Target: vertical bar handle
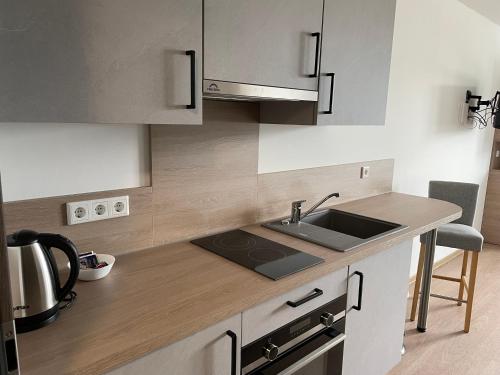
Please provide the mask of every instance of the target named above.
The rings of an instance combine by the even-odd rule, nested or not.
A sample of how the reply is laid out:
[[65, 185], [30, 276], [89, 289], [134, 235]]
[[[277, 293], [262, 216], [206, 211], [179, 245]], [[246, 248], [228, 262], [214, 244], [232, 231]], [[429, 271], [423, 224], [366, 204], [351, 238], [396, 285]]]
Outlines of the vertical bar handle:
[[326, 111], [322, 111], [321, 114], [333, 114], [333, 101], [334, 97], [335, 77], [335, 73], [326, 73], [325, 76], [330, 77], [331, 77], [330, 90], [329, 105], [329, 109]]
[[236, 363], [237, 351], [237, 335], [233, 331], [229, 330], [225, 332], [231, 339], [231, 375], [236, 375], [237, 373]]
[[190, 81], [191, 101], [189, 105], [186, 105], [186, 109], [195, 109], [196, 107], [196, 52], [193, 50], [188, 50], [187, 52], [186, 50], [186, 55], [190, 56]]
[[314, 73], [309, 75], [310, 78], [313, 78], [318, 77], [319, 58], [320, 46], [320, 32], [313, 32], [315, 33], [311, 33], [311, 37], [316, 38], [315, 58], [314, 69]]
[[360, 311], [362, 307], [363, 287], [364, 276], [362, 272], [358, 271], [355, 271], [354, 274], [355, 275], [359, 276], [359, 281], [358, 298], [357, 305], [353, 306], [353, 309]]
[[0, 339], [0, 373], [8, 375], [15, 375], [19, 374], [19, 364], [15, 330], [13, 322], [3, 324], [0, 330], [1, 334], [3, 335]]

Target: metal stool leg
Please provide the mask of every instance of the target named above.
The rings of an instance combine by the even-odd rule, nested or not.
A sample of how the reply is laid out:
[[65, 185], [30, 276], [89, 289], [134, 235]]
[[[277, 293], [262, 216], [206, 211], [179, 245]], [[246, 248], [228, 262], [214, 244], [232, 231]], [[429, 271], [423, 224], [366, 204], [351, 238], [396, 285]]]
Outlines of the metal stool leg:
[[425, 254], [423, 274], [422, 281], [422, 292], [420, 298], [420, 304], [418, 313], [418, 317], [417, 330], [421, 332], [425, 332], [427, 327], [427, 322], [428, 306], [430, 295], [430, 290], [432, 278], [432, 273], [434, 258], [436, 243], [437, 233], [437, 229], [434, 229], [426, 234], [426, 249]]

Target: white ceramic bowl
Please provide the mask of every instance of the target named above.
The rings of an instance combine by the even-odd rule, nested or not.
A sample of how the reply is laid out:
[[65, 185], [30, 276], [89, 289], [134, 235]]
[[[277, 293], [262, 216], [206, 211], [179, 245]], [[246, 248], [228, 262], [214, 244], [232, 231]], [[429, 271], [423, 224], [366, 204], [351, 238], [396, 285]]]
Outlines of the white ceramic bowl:
[[101, 279], [107, 276], [110, 272], [115, 262], [115, 257], [111, 255], [103, 254], [96, 254], [97, 258], [99, 262], [105, 262], [109, 264], [104, 267], [96, 269], [80, 269], [78, 279], [84, 281], [92, 281]]

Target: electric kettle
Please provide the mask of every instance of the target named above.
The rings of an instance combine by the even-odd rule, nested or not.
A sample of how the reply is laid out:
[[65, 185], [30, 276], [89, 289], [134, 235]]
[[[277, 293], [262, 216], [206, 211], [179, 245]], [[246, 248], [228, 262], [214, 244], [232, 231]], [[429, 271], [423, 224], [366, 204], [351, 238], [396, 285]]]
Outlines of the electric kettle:
[[[79, 263], [78, 252], [74, 244], [68, 239], [60, 235], [47, 233], [39, 233], [29, 230], [23, 230], [7, 236], [9, 270], [13, 311], [17, 332], [27, 332], [44, 326], [56, 320], [60, 309], [59, 305], [70, 293], [77, 280], [79, 271]], [[57, 248], [64, 252], [69, 260], [70, 266], [69, 276], [65, 284], [61, 287], [56, 261], [52, 252], [51, 248]]]

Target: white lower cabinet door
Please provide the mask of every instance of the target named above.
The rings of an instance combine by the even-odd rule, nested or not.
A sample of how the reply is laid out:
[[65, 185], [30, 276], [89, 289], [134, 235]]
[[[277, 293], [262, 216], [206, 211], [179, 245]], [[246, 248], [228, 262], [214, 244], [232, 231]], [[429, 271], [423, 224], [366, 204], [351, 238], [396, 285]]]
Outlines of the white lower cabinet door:
[[[228, 375], [239, 373], [240, 362], [241, 313], [231, 318], [206, 329], [180, 341], [158, 350], [124, 366], [111, 371], [108, 375], [136, 375], [140, 374], [149, 375]], [[233, 344], [237, 348], [233, 354]], [[234, 366], [235, 372], [231, 371]]]
[[348, 296], [346, 327], [346, 337], [344, 348], [343, 375], [385, 375], [401, 360], [401, 351], [403, 343], [412, 242], [408, 241], [353, 264], [349, 267]]

